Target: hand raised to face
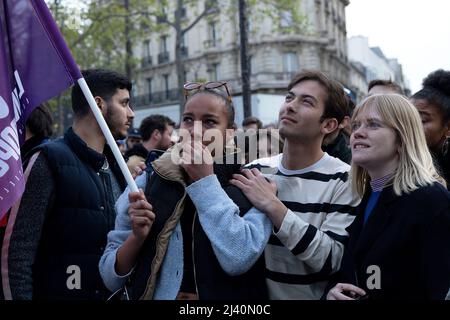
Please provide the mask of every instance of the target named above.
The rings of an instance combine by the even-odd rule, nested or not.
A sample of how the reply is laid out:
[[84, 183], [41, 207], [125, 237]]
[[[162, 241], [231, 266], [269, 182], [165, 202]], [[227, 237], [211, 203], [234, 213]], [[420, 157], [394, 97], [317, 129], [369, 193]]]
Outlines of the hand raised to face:
[[186, 143], [182, 145], [182, 155], [180, 161], [180, 166], [184, 169], [191, 179], [191, 180], [196, 181], [213, 174], [213, 160], [212, 156], [210, 152], [201, 142], [197, 141], [193, 141], [190, 143]]

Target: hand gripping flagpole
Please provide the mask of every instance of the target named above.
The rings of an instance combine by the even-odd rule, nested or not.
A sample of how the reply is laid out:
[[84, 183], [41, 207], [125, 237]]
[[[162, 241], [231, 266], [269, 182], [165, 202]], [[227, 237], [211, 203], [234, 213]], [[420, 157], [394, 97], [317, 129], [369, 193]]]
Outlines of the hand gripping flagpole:
[[105, 137], [107, 142], [110, 147], [117, 162], [122, 172], [131, 191], [132, 192], [139, 192], [138, 188], [130, 172], [120, 151], [115, 140], [112, 135], [107, 125], [87, 84], [84, 78], [77, 79], [77, 81], [101, 129]]

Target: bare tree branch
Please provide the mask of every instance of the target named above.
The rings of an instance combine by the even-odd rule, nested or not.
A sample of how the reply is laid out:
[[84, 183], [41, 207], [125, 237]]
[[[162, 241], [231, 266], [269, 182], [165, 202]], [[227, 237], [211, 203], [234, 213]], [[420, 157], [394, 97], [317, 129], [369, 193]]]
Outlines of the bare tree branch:
[[198, 16], [197, 17], [189, 26], [184, 29], [181, 30], [181, 33], [184, 34], [191, 29], [205, 16], [209, 14], [210, 7], [205, 6], [205, 7], [202, 13]]

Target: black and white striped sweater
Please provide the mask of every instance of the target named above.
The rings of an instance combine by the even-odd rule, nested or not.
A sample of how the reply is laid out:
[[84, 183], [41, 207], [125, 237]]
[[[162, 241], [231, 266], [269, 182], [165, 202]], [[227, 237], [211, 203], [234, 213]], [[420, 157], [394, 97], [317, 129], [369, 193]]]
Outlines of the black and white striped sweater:
[[344, 248], [344, 244], [348, 238], [346, 228], [353, 222], [355, 209], [361, 198], [353, 194], [348, 179], [350, 166], [340, 160], [325, 154], [319, 161], [310, 167], [300, 170], [286, 170], [281, 164], [282, 154], [268, 158], [259, 159], [249, 164], [248, 168], [258, 167], [266, 176], [275, 179], [278, 189], [278, 197], [288, 209], [287, 213], [279, 230], [274, 231], [265, 250], [266, 270], [266, 276], [270, 299], [320, 299], [331, 275], [339, 270]]

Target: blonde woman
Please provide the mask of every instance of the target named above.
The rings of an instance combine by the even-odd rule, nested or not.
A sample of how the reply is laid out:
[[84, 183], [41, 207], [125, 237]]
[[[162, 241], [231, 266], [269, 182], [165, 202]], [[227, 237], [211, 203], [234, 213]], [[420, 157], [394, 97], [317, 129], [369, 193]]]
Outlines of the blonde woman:
[[364, 198], [358, 207], [357, 217], [348, 229], [350, 238], [341, 266], [340, 283], [333, 287], [326, 296], [329, 300], [378, 299], [444, 299], [449, 289], [450, 281], [450, 194], [438, 181], [438, 177], [428, 150], [419, 114], [415, 107], [403, 97], [399, 95], [374, 95], [364, 100], [354, 113], [352, 120], [352, 132], [350, 141], [353, 158], [351, 180], [354, 191]]

